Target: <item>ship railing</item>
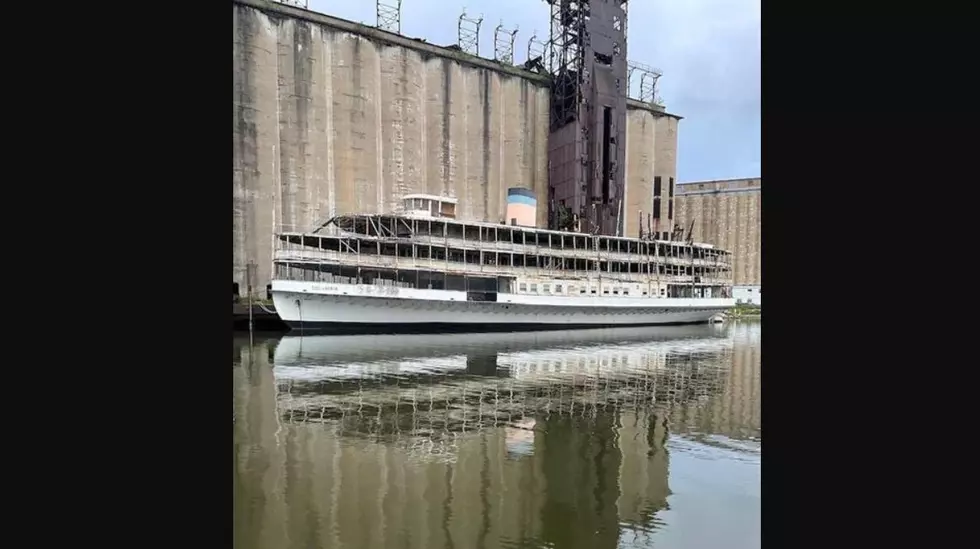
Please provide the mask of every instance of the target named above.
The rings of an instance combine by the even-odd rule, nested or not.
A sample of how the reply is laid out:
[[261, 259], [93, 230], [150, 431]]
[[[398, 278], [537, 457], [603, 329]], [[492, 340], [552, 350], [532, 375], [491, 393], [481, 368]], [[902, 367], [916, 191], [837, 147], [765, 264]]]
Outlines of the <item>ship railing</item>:
[[284, 280], [310, 282], [318, 282], [343, 285], [353, 285], [366, 284], [385, 287], [416, 288], [414, 284], [407, 282], [376, 278], [369, 280], [360, 279], [353, 277], [335, 275], [326, 271], [319, 271], [307, 269], [291, 269], [287, 266], [283, 265], [278, 265], [276, 275], [277, 280]]
[[[613, 249], [609, 250], [600, 250], [580, 248], [568, 248], [541, 246], [503, 241], [485, 240], [467, 240], [460, 238], [450, 238], [438, 236], [418, 235], [411, 238], [402, 238], [398, 240], [409, 244], [439, 246], [448, 246], [467, 250], [482, 251], [486, 253], [506, 253], [544, 255], [566, 258], [592, 259], [597, 257], [604, 260], [617, 260], [637, 263], [646, 262], [664, 262], [674, 264], [694, 265], [698, 266], [731, 265], [721, 258], [693, 258], [689, 256], [643, 255]], [[374, 236], [366, 238], [374, 240]]]
[[[465, 240], [458, 238], [447, 238], [423, 236], [396, 239], [362, 235], [351, 235], [363, 242], [373, 243], [379, 240], [389, 242], [396, 240], [400, 243], [441, 248], [449, 247], [463, 250], [478, 251], [487, 254], [521, 254], [563, 258], [608, 261], [619, 261], [640, 264], [659, 264], [702, 267], [732, 268], [732, 262], [714, 258], [692, 258], [681, 256], [657, 256], [633, 254], [612, 250], [592, 250], [568, 248], [553, 248], [505, 242]], [[317, 249], [290, 242], [281, 242], [278, 251], [311, 250]]]
[[[465, 264], [438, 259], [368, 255], [355, 255], [327, 250], [296, 250], [287, 252], [282, 250], [276, 254], [276, 261], [289, 262], [329, 262], [362, 267], [392, 269], [416, 269], [436, 271], [444, 271], [450, 274], [461, 274], [483, 276], [538, 277], [544, 279], [577, 279], [600, 278], [610, 280], [621, 280], [628, 283], [636, 283], [640, 277], [628, 275], [621, 277], [615, 272], [574, 271], [549, 268], [521, 267], [486, 264]], [[695, 277], [682, 275], [660, 275], [660, 279], [665, 283], [678, 284], [688, 284], [695, 283]], [[698, 276], [698, 285], [727, 285], [731, 283], [731, 278]], [[655, 278], [657, 274], [650, 274], [643, 277]]]

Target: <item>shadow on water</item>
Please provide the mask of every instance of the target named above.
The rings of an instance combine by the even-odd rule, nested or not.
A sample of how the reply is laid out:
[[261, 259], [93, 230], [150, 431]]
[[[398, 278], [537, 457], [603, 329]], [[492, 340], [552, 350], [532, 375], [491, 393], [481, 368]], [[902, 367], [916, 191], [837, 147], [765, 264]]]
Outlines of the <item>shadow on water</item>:
[[[235, 431], [235, 545], [240, 548], [359, 547], [558, 547], [562, 548], [671, 547], [677, 535], [691, 540], [689, 532], [676, 532], [670, 513], [687, 514], [685, 498], [697, 493], [683, 475], [687, 469], [742, 459], [757, 464], [761, 450], [760, 403], [760, 325], [739, 323], [734, 325], [497, 334], [341, 336], [287, 336], [234, 339]], [[757, 524], [747, 524], [743, 542], [737, 532], [722, 541], [725, 547], [757, 547]], [[681, 459], [681, 491], [674, 496], [671, 459]]]

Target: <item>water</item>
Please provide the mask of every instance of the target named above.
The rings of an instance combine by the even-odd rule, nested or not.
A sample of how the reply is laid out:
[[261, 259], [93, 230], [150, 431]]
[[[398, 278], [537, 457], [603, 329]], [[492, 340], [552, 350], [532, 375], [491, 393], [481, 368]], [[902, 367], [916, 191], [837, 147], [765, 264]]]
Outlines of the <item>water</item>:
[[761, 323], [742, 322], [729, 325], [511, 334], [424, 336], [286, 336], [273, 339], [236, 339], [234, 346], [234, 521], [236, 548], [571, 548], [754, 548], [760, 546], [761, 391], [760, 374]]

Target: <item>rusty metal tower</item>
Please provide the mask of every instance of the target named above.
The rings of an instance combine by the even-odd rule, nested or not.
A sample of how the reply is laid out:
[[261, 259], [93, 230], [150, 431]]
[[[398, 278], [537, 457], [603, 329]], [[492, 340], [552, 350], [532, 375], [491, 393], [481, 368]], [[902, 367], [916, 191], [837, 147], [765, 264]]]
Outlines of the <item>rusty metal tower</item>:
[[595, 234], [621, 235], [623, 231], [623, 202], [625, 195], [625, 152], [626, 98], [628, 93], [626, 32], [627, 0], [546, 0], [551, 7], [550, 54], [549, 64], [553, 77], [548, 147], [549, 179], [548, 217], [550, 229], [574, 229]]

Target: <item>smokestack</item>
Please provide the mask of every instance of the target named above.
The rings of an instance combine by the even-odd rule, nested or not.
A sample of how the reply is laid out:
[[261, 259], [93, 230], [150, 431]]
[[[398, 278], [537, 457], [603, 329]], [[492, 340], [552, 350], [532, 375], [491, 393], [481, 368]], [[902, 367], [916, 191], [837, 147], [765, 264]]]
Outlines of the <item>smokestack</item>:
[[508, 188], [507, 194], [506, 219], [510, 219], [512, 225], [516, 225], [532, 227], [536, 226], [536, 212], [537, 200], [533, 191], [529, 189], [517, 187]]

